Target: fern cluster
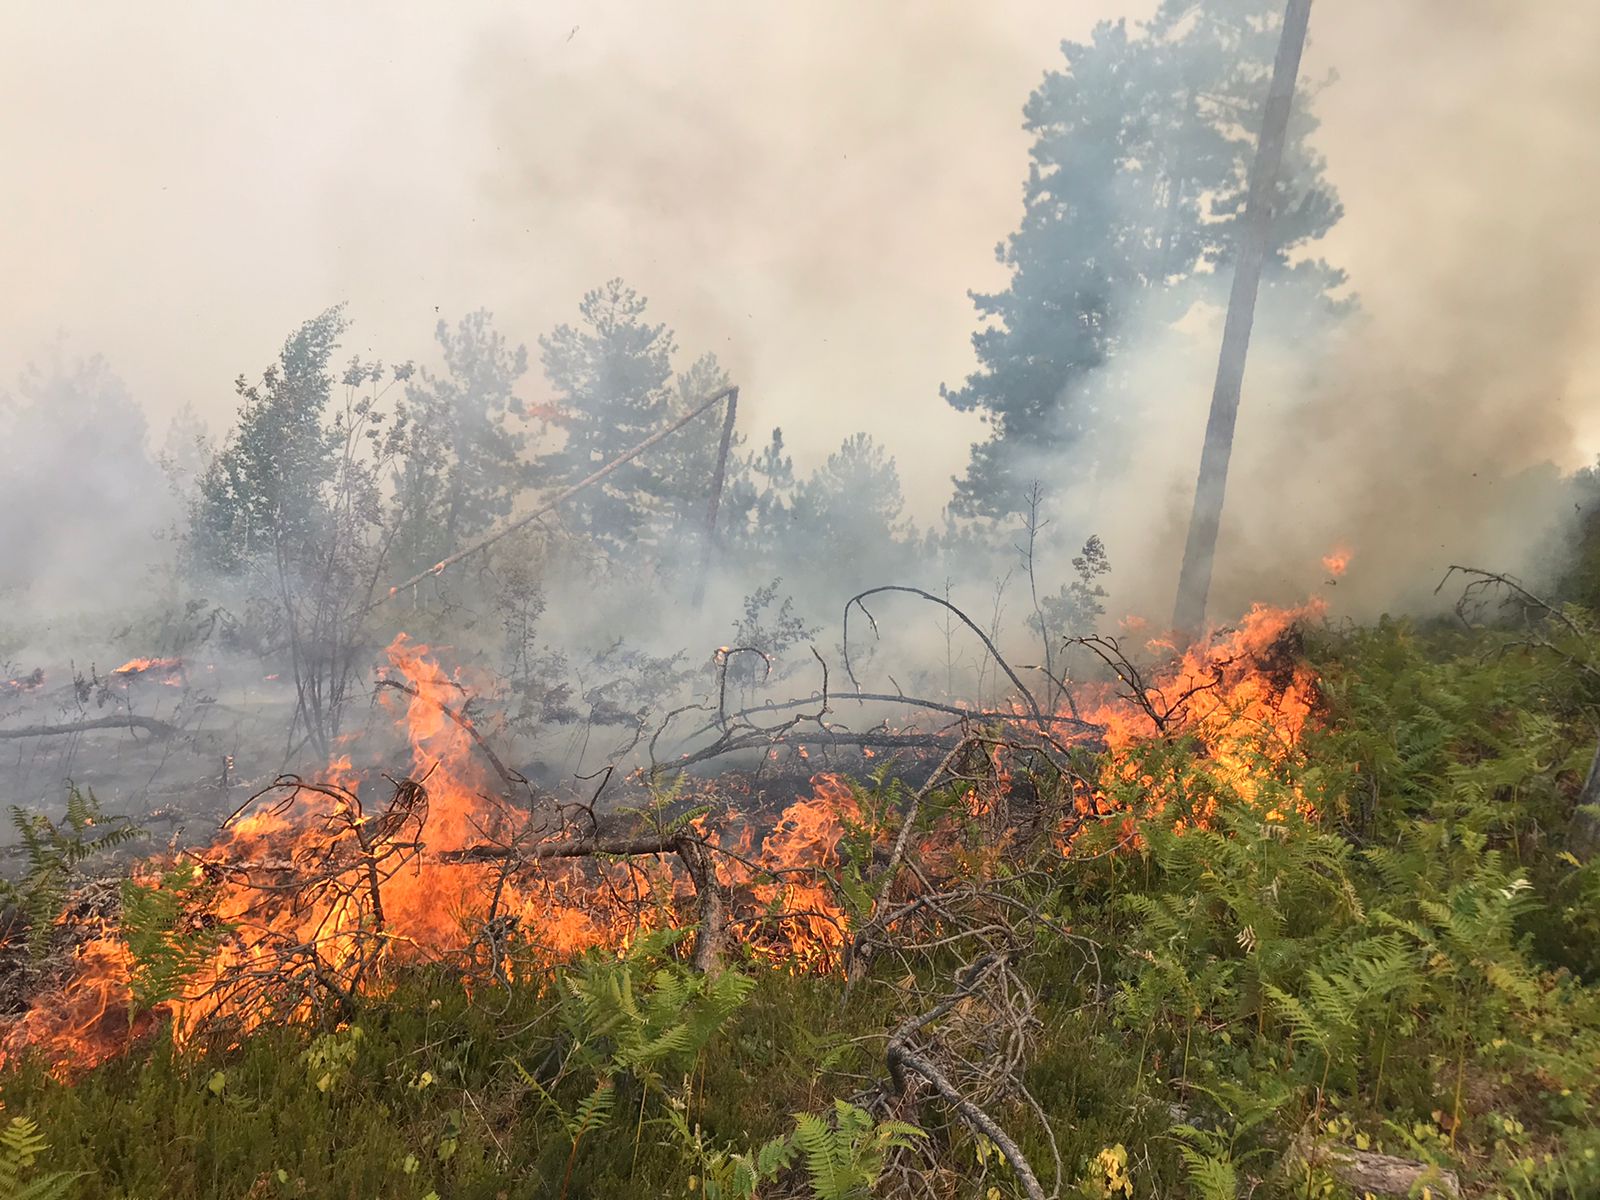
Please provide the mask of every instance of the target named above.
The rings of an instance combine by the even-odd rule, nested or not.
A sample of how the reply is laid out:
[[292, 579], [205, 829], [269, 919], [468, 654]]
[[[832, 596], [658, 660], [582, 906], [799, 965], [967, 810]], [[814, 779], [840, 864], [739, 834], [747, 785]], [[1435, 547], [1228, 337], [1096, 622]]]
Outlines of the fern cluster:
[[43, 814], [11, 806], [12, 823], [19, 840], [26, 868], [19, 881], [0, 880], [0, 902], [14, 906], [26, 920], [28, 950], [36, 961], [49, 951], [52, 932], [71, 889], [81, 880], [81, 867], [91, 860], [144, 835], [143, 831], [124, 819], [107, 821], [92, 790], [82, 790], [69, 782], [65, 816], [59, 824]]
[[34, 1121], [18, 1115], [0, 1129], [0, 1200], [63, 1200], [72, 1194], [74, 1182], [81, 1177], [81, 1173], [56, 1171], [41, 1173], [36, 1171], [37, 1159], [50, 1148]]

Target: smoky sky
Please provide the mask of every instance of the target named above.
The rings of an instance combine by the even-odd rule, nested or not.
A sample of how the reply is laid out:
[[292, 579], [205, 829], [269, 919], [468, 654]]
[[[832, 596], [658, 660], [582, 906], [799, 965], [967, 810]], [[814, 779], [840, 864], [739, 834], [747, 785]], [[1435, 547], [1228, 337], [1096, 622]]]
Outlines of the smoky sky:
[[[1145, 15], [1150, 1], [756, 5], [690, 0], [670, 5], [345, 3], [163, 7], [10, 3], [0, 53], [0, 272], [0, 376], [9, 377], [58, 333], [107, 358], [148, 412], [157, 444], [172, 414], [191, 403], [219, 433], [233, 412], [232, 377], [259, 372], [293, 325], [340, 299], [356, 323], [348, 350], [395, 359], [428, 356], [433, 322], [487, 306], [510, 337], [528, 342], [574, 313], [582, 290], [619, 274], [648, 296], [689, 357], [714, 350], [744, 389], [745, 430], [755, 441], [779, 423], [804, 467], [862, 428], [890, 447], [917, 517], [934, 518], [982, 425], [937, 398], [972, 367], [970, 289], [1003, 285], [993, 246], [1016, 226], [1027, 162], [1020, 107], [1067, 37], [1083, 38], [1097, 19]], [[1307, 519], [1304, 540], [1380, 538], [1388, 510], [1433, 496], [1446, 541], [1489, 520], [1501, 502], [1466, 483], [1486, 460], [1503, 477], [1546, 460], [1566, 469], [1586, 460], [1600, 439], [1595, 136], [1600, 9], [1567, 1], [1326, 1], [1314, 7], [1303, 78], [1319, 87], [1320, 146], [1347, 214], [1319, 252], [1350, 272], [1363, 323], [1308, 373], [1297, 347], [1258, 342], [1241, 414], [1241, 468], [1240, 503], [1261, 504], [1275, 472], [1322, 479], [1341, 520]], [[1215, 359], [1211, 345], [1152, 346], [1151, 379], [1161, 381], [1159, 480], [1127, 496], [1111, 527], [1169, 528], [1186, 501]], [[1239, 556], [1274, 526], [1246, 520], [1234, 526]], [[1428, 469], [1390, 495], [1381, 491], [1420, 456]]]

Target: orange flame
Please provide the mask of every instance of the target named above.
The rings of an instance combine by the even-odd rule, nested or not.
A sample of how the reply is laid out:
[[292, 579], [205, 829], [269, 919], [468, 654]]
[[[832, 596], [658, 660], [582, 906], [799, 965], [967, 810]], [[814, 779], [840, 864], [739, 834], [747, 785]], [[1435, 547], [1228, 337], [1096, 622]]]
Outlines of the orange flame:
[[169, 672], [180, 669], [182, 664], [179, 658], [135, 658], [127, 662], [112, 672], [113, 675], [128, 677], [139, 675], [150, 671]]
[[[179, 1042], [192, 1039], [218, 1016], [236, 1033], [268, 1020], [295, 1019], [360, 992], [381, 994], [403, 964], [447, 960], [460, 965], [469, 986], [522, 977], [589, 947], [623, 947], [648, 927], [686, 927], [696, 923], [694, 884], [676, 855], [666, 851], [625, 859], [540, 856], [528, 852], [588, 835], [564, 828], [554, 811], [531, 813], [501, 797], [463, 710], [468, 691], [428, 648], [401, 635], [386, 650], [398, 689], [383, 690], [411, 750], [410, 778], [396, 783], [365, 777], [342, 757], [309, 784], [289, 783], [230, 820], [206, 850], [187, 856], [202, 881], [186, 899], [185, 928], [221, 930], [183, 998], [163, 1004]], [[1246, 803], [1255, 803], [1262, 754], [1288, 756], [1317, 704], [1317, 680], [1291, 651], [1294, 624], [1321, 611], [1314, 605], [1292, 610], [1254, 608], [1233, 631], [1191, 648], [1147, 682], [1136, 701], [1109, 692], [1081, 708], [1081, 717], [1104, 727], [1108, 753], [1099, 791], [1078, 798], [1080, 815], [1116, 815], [1110, 795], [1134, 787], [1155, 811], [1165, 802], [1161, 781], [1136, 777], [1139, 759], [1126, 751], [1152, 738], [1189, 737]], [[788, 805], [774, 825], [749, 810], [727, 811], [736, 783], [696, 784], [713, 802], [693, 827], [707, 845], [722, 846], [709, 865], [736, 915], [729, 927], [751, 959], [785, 970], [837, 971], [851, 930], [828, 875], [840, 866], [861, 811], [850, 785], [838, 775], [818, 774], [808, 795]], [[129, 1018], [134, 962], [114, 929], [80, 946], [70, 979], [3, 1030], [0, 1065], [36, 1053], [66, 1075], [109, 1058], [155, 1022]], [[1009, 772], [996, 751], [994, 793], [966, 796], [966, 818], [1003, 821]], [[984, 869], [940, 832], [929, 846], [957, 869]], [[140, 883], [154, 887], [170, 861], [146, 868]], [[487, 850], [515, 846], [515, 866]]]
[[[391, 666], [408, 693], [397, 714], [412, 751], [411, 780], [376, 787], [340, 758], [315, 782], [292, 784], [229, 821], [208, 849], [188, 856], [204, 880], [186, 916], [194, 925], [226, 929], [182, 998], [164, 1003], [176, 1040], [186, 1042], [220, 1014], [237, 1033], [267, 1020], [300, 1018], [352, 987], [381, 992], [397, 965], [453, 957], [472, 971], [487, 921], [521, 950], [494, 965], [508, 977], [595, 946], [622, 947], [646, 927], [692, 923], [693, 886], [681, 864], [670, 854], [616, 861], [550, 858], [505, 874], [497, 862], [461, 858], [464, 850], [508, 844], [528, 818], [495, 795], [460, 711], [466, 692], [424, 647], [401, 635], [386, 650]], [[803, 970], [834, 968], [846, 935], [846, 923], [818, 872], [836, 864], [839, 842], [856, 805], [847, 785], [833, 776], [818, 776], [813, 797], [792, 804], [753, 854], [754, 832], [741, 816], [726, 817], [746, 853], [715, 863], [719, 883], [764, 914], [737, 927], [757, 958]], [[130, 1023], [132, 959], [114, 930], [86, 942], [58, 995], [43, 996], [3, 1033], [0, 1064], [32, 1052], [68, 1074], [105, 1060], [154, 1023], [150, 1016]], [[160, 887], [159, 870], [145, 870], [141, 884]], [[372, 789], [393, 794], [387, 806], [371, 803]]]

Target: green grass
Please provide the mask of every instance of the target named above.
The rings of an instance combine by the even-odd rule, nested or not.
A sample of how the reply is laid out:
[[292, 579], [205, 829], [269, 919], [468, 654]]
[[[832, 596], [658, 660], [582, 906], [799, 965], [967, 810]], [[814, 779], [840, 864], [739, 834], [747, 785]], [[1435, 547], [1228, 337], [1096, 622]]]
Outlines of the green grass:
[[[1212, 829], [1172, 829], [1185, 805], [1229, 788], [1192, 744], [1156, 743], [1134, 752], [1175, 802], [1142, 824], [1139, 851], [1070, 858], [1001, 883], [1052, 917], [1015, 933], [1026, 949], [1019, 971], [1037, 996], [1035, 1044], [1023, 1081], [1048, 1119], [1063, 1165], [1063, 1195], [1107, 1198], [1121, 1177], [1106, 1166], [1123, 1146], [1133, 1197], [1210, 1196], [1232, 1179], [1259, 1197], [1343, 1196], [1327, 1177], [1307, 1173], [1287, 1151], [1302, 1134], [1454, 1168], [1476, 1195], [1556, 1200], [1600, 1194], [1600, 867], [1569, 849], [1574, 797], [1596, 739], [1597, 694], [1584, 623], [1572, 643], [1527, 650], [1510, 635], [1468, 634], [1393, 622], [1309, 639], [1329, 709], [1291, 762], [1259, 761], [1260, 806], [1229, 803]], [[50, 1144], [34, 1169], [85, 1172], [70, 1195], [123, 1198], [306, 1197], [403, 1198], [686, 1196], [705, 1194], [708, 1163], [666, 1120], [677, 1104], [707, 1151], [748, 1152], [883, 1080], [885, 1035], [932, 992], [948, 986], [961, 960], [953, 949], [879, 967], [843, 1000], [840, 981], [750, 969], [754, 987], [704, 1045], [620, 1067], [620, 1035], [587, 1032], [568, 987], [552, 981], [468, 993], [445, 971], [416, 972], [364, 1006], [350, 1029], [262, 1028], [235, 1045], [174, 1051], [160, 1035], [66, 1087], [29, 1068], [0, 1081], [6, 1113], [36, 1120]], [[934, 1196], [1012, 1197], [1016, 1181], [946, 1106], [930, 1102], [898, 1113], [926, 1132], [897, 1162], [915, 1161]], [[993, 1107], [1050, 1187], [1054, 1154], [1034, 1112], [1016, 1095]], [[571, 1115], [604, 1086], [609, 1114], [572, 1144]], [[1316, 817], [1267, 821], [1259, 814], [1297, 794], [1315, 803]], [[799, 1164], [758, 1194], [810, 1195]], [[595, 972], [635, 971], [638, 986], [663, 963], [594, 963]], [[981, 1040], [981, 1010], [962, 1035]]]

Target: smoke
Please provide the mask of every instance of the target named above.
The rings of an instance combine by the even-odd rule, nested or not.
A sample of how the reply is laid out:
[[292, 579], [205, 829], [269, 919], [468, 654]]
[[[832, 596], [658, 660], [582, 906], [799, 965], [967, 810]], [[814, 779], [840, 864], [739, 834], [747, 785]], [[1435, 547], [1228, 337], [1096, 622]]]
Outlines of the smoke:
[[[8, 379], [58, 326], [104, 352], [149, 415], [153, 442], [186, 402], [220, 433], [233, 415], [232, 377], [263, 367], [284, 332], [334, 299], [349, 298], [360, 352], [400, 360], [420, 353], [435, 320], [486, 305], [511, 339], [526, 342], [568, 317], [581, 290], [617, 273], [638, 285], [688, 353], [715, 350], [741, 386], [743, 422], [753, 444], [780, 423], [803, 471], [862, 428], [896, 455], [912, 516], [932, 522], [981, 425], [941, 404], [935, 392], [970, 369], [972, 314], [963, 292], [1003, 283], [990, 248], [1016, 224], [1028, 145], [1018, 118], [1028, 89], [1096, 19], [1145, 15], [1151, 0], [976, 7], [738, 6], [699, 0], [666, 8], [492, 5], [462, 12], [285, 5], [259, 17], [242, 10], [159, 26], [111, 12], [91, 26], [31, 7], [0, 54], [0, 121], [13, 175], [36, 182], [6, 197], [5, 273], [31, 283], [0, 295]], [[1263, 311], [1251, 357], [1213, 598], [1217, 613], [1322, 587], [1322, 554], [1342, 544], [1354, 555], [1332, 598], [1352, 614], [1421, 603], [1452, 559], [1531, 570], [1557, 471], [1580, 465], [1600, 435], [1592, 201], [1600, 146], [1585, 128], [1599, 87], [1589, 67], [1600, 11], [1563, 0], [1406, 4], [1343, 0], [1316, 6], [1302, 79], [1340, 78], [1317, 93], [1318, 138], [1347, 214], [1318, 252], [1348, 270], [1361, 307], [1332, 345], [1298, 341]], [[1061, 534], [1101, 533], [1111, 550], [1120, 605], [1166, 618], [1190, 498], [1218, 340], [1219, 302], [1201, 283], [1190, 320], [1129, 338], [1118, 387], [1134, 397], [1126, 473], [1085, 479]], [[1080, 476], [1076, 463], [1040, 464], [1056, 480]]]
[[[1347, 215], [1314, 252], [1347, 270], [1358, 308], [1330, 338], [1309, 339], [1264, 291], [1250, 355], [1209, 611], [1225, 619], [1255, 601], [1290, 602], [1312, 590], [1326, 593], [1333, 612], [1358, 618], [1436, 606], [1433, 589], [1451, 562], [1481, 565], [1539, 578], [1569, 505], [1561, 476], [1592, 460], [1600, 429], [1600, 239], [1595, 236], [1594, 197], [1600, 187], [1600, 142], [1589, 128], [1600, 94], [1589, 51], [1600, 42], [1600, 8], [1551, 2], [1514, 6], [1434, 2], [1400, 6], [1352, 0], [1315, 8], [1301, 83], [1313, 85], [1328, 178], [1339, 188]], [[1181, 554], [1221, 329], [1226, 280], [1198, 281], [1191, 316], [1176, 327], [1154, 322], [1130, 338], [1116, 384], [1133, 405], [1127, 467], [1110, 480], [1074, 489], [1065, 510], [1086, 510], [1119, 566], [1117, 604], [1167, 621]], [[1331, 585], [1321, 557], [1337, 548], [1350, 553], [1349, 571]]]

